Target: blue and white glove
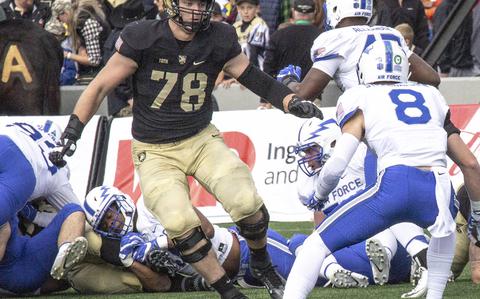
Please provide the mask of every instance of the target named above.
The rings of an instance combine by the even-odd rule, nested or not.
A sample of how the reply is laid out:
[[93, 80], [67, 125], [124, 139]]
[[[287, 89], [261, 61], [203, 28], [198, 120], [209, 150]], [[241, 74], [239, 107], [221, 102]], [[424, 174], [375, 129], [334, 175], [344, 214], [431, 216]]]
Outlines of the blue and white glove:
[[18, 212], [19, 216], [29, 221], [29, 222], [33, 222], [36, 216], [38, 211], [37, 210], [31, 203], [27, 202], [23, 208]]
[[313, 195], [309, 197], [300, 197], [300, 202], [310, 210], [316, 211], [320, 211], [324, 208], [326, 203], [328, 202], [328, 198], [323, 200], [318, 199]]
[[468, 220], [467, 233], [470, 240], [473, 244], [479, 247], [480, 247], [480, 242], [479, 238], [480, 234], [480, 221], [476, 220], [470, 215], [469, 219]]
[[288, 86], [289, 83], [294, 82], [300, 82], [301, 75], [302, 71], [301, 67], [292, 65], [288, 65], [288, 66], [280, 70], [277, 76], [277, 81], [278, 81]]
[[146, 242], [145, 242], [134, 249], [133, 256], [133, 260], [141, 263], [145, 263], [147, 259], [147, 257], [151, 251], [156, 249], [160, 249], [160, 247], [155, 238], [154, 240]]
[[141, 234], [135, 232], [131, 232], [123, 236], [121, 240], [120, 245], [119, 257], [122, 263], [125, 267], [129, 267], [133, 264], [134, 260], [133, 256], [136, 249], [140, 246], [145, 243], [144, 239], [143, 239]]

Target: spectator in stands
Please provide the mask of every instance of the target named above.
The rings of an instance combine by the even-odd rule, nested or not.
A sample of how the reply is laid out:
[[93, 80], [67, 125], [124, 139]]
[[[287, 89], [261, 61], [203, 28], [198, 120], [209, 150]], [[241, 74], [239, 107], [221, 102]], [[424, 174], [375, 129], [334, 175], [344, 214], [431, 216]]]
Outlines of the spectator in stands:
[[[270, 35], [277, 29], [277, 28], [280, 23], [281, 18], [282, 14], [282, 0], [259, 0], [259, 10], [260, 8], [262, 18], [268, 26]], [[238, 0], [237, 1], [237, 6], [239, 5]]]
[[[74, 53], [67, 55], [67, 58], [77, 62], [79, 66], [79, 77], [76, 83], [83, 84], [88, 83], [98, 72], [102, 68], [103, 45], [110, 31], [110, 27], [108, 23], [104, 12], [100, 4], [95, 0], [77, 0], [73, 6], [70, 0], [56, 0], [52, 6], [58, 16], [59, 20], [67, 24], [70, 35], [73, 39], [74, 47]], [[81, 47], [86, 48], [86, 56], [82, 55], [78, 55]]]
[[3, 8], [0, 6], [0, 22], [6, 20], [6, 15]]
[[[473, 22], [471, 12], [464, 20], [454, 35], [444, 51], [438, 62], [438, 66], [441, 76], [446, 77], [463, 77], [474, 76], [478, 74], [474, 69], [473, 58], [471, 52], [471, 39], [473, 27], [472, 22]], [[440, 29], [445, 22], [449, 14], [453, 9], [459, 0], [443, 0], [442, 4], [437, 7], [433, 20], [433, 31], [434, 35], [438, 33]]]
[[[71, 38], [66, 36], [66, 30], [62, 23], [56, 19], [52, 18], [45, 26], [45, 30], [53, 34], [61, 44], [64, 53], [72, 53], [72, 47]], [[75, 63], [71, 60], [64, 57], [60, 77], [60, 85], [72, 85], [75, 83], [77, 72], [77, 67]]]
[[218, 2], [215, 2], [214, 5], [212, 13], [211, 20], [217, 22], [223, 22], [224, 20], [222, 13], [221, 8]]
[[316, 9], [313, 21], [313, 25], [317, 26], [321, 31], [324, 31], [326, 27], [325, 26], [325, 18], [326, 14], [325, 7], [325, 0], [314, 0], [316, 5], [315, 5], [317, 9]]
[[[115, 44], [122, 30], [128, 23], [142, 19], [145, 14], [144, 8], [142, 0], [127, 0], [126, 2], [114, 8], [110, 18], [113, 28], [106, 41], [104, 47], [104, 58], [104, 65], [115, 52]], [[107, 97], [108, 101], [108, 114], [117, 117], [132, 116], [133, 95], [132, 86], [132, 79], [128, 78], [114, 89]]]
[[[293, 20], [293, 25], [278, 30], [272, 35], [267, 48], [264, 64], [264, 72], [274, 77], [283, 68], [291, 64], [302, 67], [303, 75], [312, 67], [312, 61], [310, 57], [310, 49], [315, 39], [322, 32], [319, 28], [312, 24], [315, 14], [316, 8], [314, 0], [294, 0], [292, 12]], [[265, 101], [261, 100], [261, 107], [269, 104]], [[292, 37], [295, 37], [295, 45], [292, 47]]]
[[386, 6], [383, 0], [373, 0], [372, 15], [371, 19], [368, 23], [368, 25], [372, 26], [376, 25], [380, 25], [389, 27], [393, 27], [392, 24], [391, 12], [388, 6]]
[[242, 48], [242, 50], [248, 57], [252, 64], [263, 69], [263, 63], [265, 55], [265, 51], [269, 40], [269, 28], [263, 19], [258, 16], [259, 8], [260, 10], [259, 0], [237, 0], [237, 5], [241, 20], [234, 23], [234, 27], [238, 36], [238, 40]]
[[471, 40], [471, 53], [473, 57], [474, 61], [474, 65], [477, 72], [480, 72], [480, 0], [474, 8], [472, 13], [473, 21], [473, 30]]
[[5, 13], [7, 19], [28, 19], [35, 23], [39, 24], [43, 28], [47, 22], [50, 18], [52, 14], [49, 6], [43, 3], [38, 0], [11, 0], [9, 1], [4, 1], [1, 5]]
[[406, 23], [403, 23], [398, 25], [394, 28], [397, 30], [401, 33], [405, 40], [410, 50], [414, 52], [415, 54], [420, 55], [423, 51], [424, 50], [420, 48], [413, 44], [414, 36], [414, 32], [410, 25]]
[[428, 24], [429, 30], [429, 39], [431, 40], [433, 36], [432, 27], [433, 27], [432, 22], [433, 16], [435, 13], [436, 9], [442, 2], [442, 0], [422, 0], [422, 2], [424, 6]]
[[387, 9], [388, 9], [391, 16], [391, 24], [384, 24], [380, 23], [377, 25], [384, 25], [393, 27], [403, 23], [407, 23], [414, 29], [414, 39], [413, 43], [422, 49], [426, 49], [429, 43], [429, 30], [424, 8], [421, 0], [382, 0]]

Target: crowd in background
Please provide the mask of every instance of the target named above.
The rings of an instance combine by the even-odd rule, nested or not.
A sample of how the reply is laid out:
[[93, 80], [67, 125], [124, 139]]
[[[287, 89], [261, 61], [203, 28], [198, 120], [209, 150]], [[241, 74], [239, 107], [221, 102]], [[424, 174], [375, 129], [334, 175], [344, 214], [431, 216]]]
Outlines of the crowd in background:
[[[0, 0], [0, 19], [29, 19], [56, 36], [64, 50], [64, 63], [60, 81], [62, 85], [88, 84], [114, 52], [115, 41], [124, 26], [130, 22], [142, 19], [161, 19], [167, 17], [162, 0], [55, 0], [51, 1], [31, 0]], [[325, 0], [217, 0], [212, 16], [213, 20], [230, 24], [234, 27], [243, 50], [252, 62], [270, 75], [275, 76], [279, 70], [290, 64], [302, 66], [302, 74], [305, 75], [311, 66], [310, 48], [315, 38], [322, 32], [329, 29], [325, 22]], [[449, 14], [460, 0], [376, 0], [374, 4], [374, 14], [369, 25], [381, 25], [394, 27], [401, 32], [412, 51], [420, 55], [425, 51], [433, 38], [445, 23]], [[480, 0], [474, 9], [462, 23], [437, 64], [437, 70], [444, 77], [476, 76], [480, 74]], [[109, 114], [121, 116], [128, 115], [131, 102], [131, 89], [129, 81], [124, 83], [121, 87], [115, 90], [109, 101]], [[228, 87], [236, 81], [221, 74], [217, 80], [217, 85]], [[262, 103], [260, 107], [268, 107], [268, 103]], [[293, 36], [296, 43], [291, 43]]]

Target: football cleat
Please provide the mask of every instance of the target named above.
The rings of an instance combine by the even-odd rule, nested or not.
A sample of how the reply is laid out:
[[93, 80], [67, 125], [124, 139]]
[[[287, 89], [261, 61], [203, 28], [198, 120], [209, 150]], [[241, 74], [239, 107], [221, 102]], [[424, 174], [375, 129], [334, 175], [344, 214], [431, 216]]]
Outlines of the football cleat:
[[74, 266], [81, 262], [87, 253], [88, 243], [87, 239], [82, 236], [80, 236], [66, 246], [60, 248], [58, 253], [52, 266], [50, 274], [54, 279], [59, 280], [64, 279], [69, 270]]
[[194, 277], [197, 273], [194, 269], [190, 264], [186, 263], [179, 257], [167, 251], [163, 250], [152, 250], [147, 257], [147, 262], [150, 266], [153, 271], [160, 273], [166, 273], [172, 277], [178, 275], [185, 277]]
[[270, 262], [267, 267], [263, 268], [258, 268], [250, 266], [250, 271], [253, 277], [258, 280], [262, 282], [262, 283], [266, 288], [269, 294], [272, 299], [279, 299], [283, 298], [284, 291], [285, 287], [285, 279], [279, 275], [274, 266]]
[[329, 277], [332, 287], [339, 288], [362, 288], [368, 286], [368, 277], [345, 269], [339, 269], [333, 273], [332, 277]]
[[388, 257], [387, 252], [385, 248], [379, 240], [375, 239], [368, 239], [366, 242], [366, 252], [370, 262], [375, 283], [379, 285], [383, 285], [388, 282], [389, 277], [390, 265], [390, 261]]
[[428, 270], [424, 267], [421, 267], [421, 266], [416, 269], [416, 273], [412, 276], [414, 276], [414, 281], [416, 282], [416, 286], [410, 291], [401, 295], [401, 298], [417, 298], [422, 297], [427, 293], [428, 289]]

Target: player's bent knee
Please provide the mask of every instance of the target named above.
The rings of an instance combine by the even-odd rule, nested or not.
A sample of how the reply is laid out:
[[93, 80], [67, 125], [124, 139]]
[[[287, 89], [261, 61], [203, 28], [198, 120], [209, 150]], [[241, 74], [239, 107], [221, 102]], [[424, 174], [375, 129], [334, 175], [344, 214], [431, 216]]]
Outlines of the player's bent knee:
[[232, 196], [228, 201], [224, 203], [225, 209], [227, 210], [234, 221], [237, 222], [242, 219], [249, 217], [255, 214], [263, 204], [261, 199], [255, 191], [249, 190], [243, 190]]
[[208, 253], [212, 246], [211, 242], [206, 236], [200, 227], [196, 227], [187, 237], [181, 239], [177, 238], [173, 239], [176, 248], [179, 252], [183, 260], [188, 263], [195, 263], [201, 260], [206, 257]]
[[190, 230], [196, 227], [201, 225], [200, 221], [195, 213], [189, 213], [182, 211], [184, 213], [178, 213], [174, 212], [169, 214], [166, 218], [164, 213], [162, 223], [169, 236], [173, 238], [178, 238], [178, 237], [186, 234]]
[[260, 216], [255, 217], [257, 215], [253, 215], [256, 219], [249, 219], [250, 217], [241, 220], [236, 223], [238, 227], [240, 234], [245, 238], [251, 240], [258, 240], [262, 239], [266, 236], [268, 228], [269, 218], [270, 220], [268, 211], [264, 205], [262, 205], [258, 212], [260, 213]]

